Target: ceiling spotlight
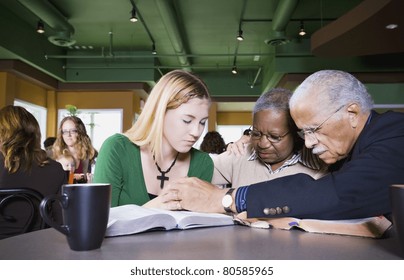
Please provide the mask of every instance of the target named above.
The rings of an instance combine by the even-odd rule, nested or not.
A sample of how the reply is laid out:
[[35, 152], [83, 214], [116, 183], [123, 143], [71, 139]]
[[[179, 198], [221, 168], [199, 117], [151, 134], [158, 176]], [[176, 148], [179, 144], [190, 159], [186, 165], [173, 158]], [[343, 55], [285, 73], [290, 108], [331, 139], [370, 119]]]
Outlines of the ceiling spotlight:
[[242, 35], [243, 33], [244, 32], [240, 29], [238, 32], [238, 34], [236, 38], [238, 41], [243, 41], [244, 39]]
[[398, 28], [398, 24], [396, 24], [392, 23], [394, 24], [389, 24], [384, 27], [387, 29], [392, 30]]
[[43, 20], [39, 20], [37, 24], [37, 28], [36, 31], [41, 34], [45, 33], [44, 24], [42, 21]]
[[300, 23], [300, 28], [299, 35], [302, 36], [306, 35], [305, 29], [304, 28], [304, 24], [302, 20]]
[[138, 20], [136, 13], [136, 8], [135, 10], [134, 6], [131, 12], [130, 22], [131, 21], [132, 22], [137, 22]]
[[232, 72], [231, 70], [232, 74], [237, 74], [237, 68], [238, 67], [234, 66], [232, 68]]
[[155, 49], [155, 44], [153, 44], [152, 47], [152, 54], [155, 55], [157, 54], [156, 47]]

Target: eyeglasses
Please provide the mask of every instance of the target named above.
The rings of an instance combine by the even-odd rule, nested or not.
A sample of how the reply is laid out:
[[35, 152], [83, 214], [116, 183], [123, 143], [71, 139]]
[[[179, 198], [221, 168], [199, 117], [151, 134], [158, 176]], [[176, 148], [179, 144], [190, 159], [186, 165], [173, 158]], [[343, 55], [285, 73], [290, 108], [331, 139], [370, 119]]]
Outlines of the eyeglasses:
[[78, 132], [79, 131], [75, 129], [71, 129], [69, 130], [62, 130], [62, 135], [76, 135]]
[[259, 131], [253, 129], [253, 130], [250, 131], [250, 136], [251, 136], [253, 140], [259, 140], [263, 137], [261, 136], [265, 136], [268, 141], [272, 143], [279, 143], [288, 133], [289, 135], [289, 131], [287, 132], [283, 135], [279, 136], [277, 135], [265, 134]]
[[320, 130], [323, 125], [332, 117], [344, 107], [346, 105], [342, 105], [327, 118], [324, 121], [314, 128], [308, 129], [303, 129], [299, 131], [298, 130], [298, 135], [303, 139], [307, 138], [305, 137], [310, 137], [312, 140], [313, 138], [317, 140], [317, 138], [315, 135], [316, 132]]

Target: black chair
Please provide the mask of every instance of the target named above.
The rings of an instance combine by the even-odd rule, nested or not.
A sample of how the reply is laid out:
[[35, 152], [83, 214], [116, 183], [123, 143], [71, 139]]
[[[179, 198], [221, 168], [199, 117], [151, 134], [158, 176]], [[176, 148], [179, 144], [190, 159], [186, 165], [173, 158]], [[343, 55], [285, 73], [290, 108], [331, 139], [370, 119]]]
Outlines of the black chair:
[[34, 189], [27, 188], [5, 189], [0, 188], [0, 219], [2, 219], [4, 223], [11, 225], [21, 225], [21, 227], [16, 227], [14, 232], [0, 232], [0, 239], [2, 238], [16, 235], [29, 232], [35, 230], [47, 228], [39, 212], [39, 205], [43, 198], [43, 195]]

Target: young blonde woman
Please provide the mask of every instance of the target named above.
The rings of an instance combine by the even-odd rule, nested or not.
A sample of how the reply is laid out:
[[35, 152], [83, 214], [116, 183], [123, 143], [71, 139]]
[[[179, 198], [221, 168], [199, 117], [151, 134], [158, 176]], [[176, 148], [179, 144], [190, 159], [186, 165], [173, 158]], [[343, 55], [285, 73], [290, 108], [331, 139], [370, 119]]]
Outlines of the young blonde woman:
[[213, 174], [213, 163], [209, 155], [192, 147], [202, 134], [207, 120], [210, 103], [210, 98], [208, 90], [204, 82], [194, 75], [188, 72], [180, 70], [174, 70], [163, 76], [153, 88], [143, 110], [135, 124], [123, 134], [116, 134], [110, 137], [104, 142], [97, 159], [97, 165], [93, 181], [101, 183], [110, 183], [112, 187], [112, 201], [111, 206], [130, 204], [144, 205], [149, 207], [168, 208], [174, 208], [161, 202], [159, 195], [164, 187], [174, 180], [183, 177], [194, 176], [210, 182]]
[[74, 174], [75, 182], [86, 182], [88, 173], [90, 173], [90, 169], [91, 163], [97, 155], [97, 152], [91, 143], [91, 140], [88, 135], [84, 124], [81, 119], [75, 116], [67, 116], [61, 121], [56, 140], [53, 146], [53, 158], [56, 160], [64, 156], [68, 156], [69, 155], [73, 157], [75, 161], [75, 169]]

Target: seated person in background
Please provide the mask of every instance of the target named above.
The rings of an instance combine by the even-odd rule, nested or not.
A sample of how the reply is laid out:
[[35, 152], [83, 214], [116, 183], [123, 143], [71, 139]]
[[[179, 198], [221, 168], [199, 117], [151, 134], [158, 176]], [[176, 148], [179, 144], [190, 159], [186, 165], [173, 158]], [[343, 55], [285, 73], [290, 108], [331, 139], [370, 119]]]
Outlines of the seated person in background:
[[64, 150], [64, 151], [63, 155], [59, 156], [60, 157], [55, 160], [60, 163], [65, 171], [68, 177], [68, 182], [69, 184], [76, 183], [78, 183], [77, 182], [74, 177], [75, 163], [74, 157], [73, 156], [69, 154], [68, 150]]
[[[0, 188], [30, 188], [39, 192], [44, 196], [59, 193], [61, 185], [67, 182], [65, 173], [61, 165], [55, 161], [47, 157], [46, 153], [41, 147], [41, 138], [39, 124], [32, 114], [22, 107], [16, 106], [6, 106], [0, 110]], [[20, 232], [25, 223], [26, 216], [30, 211], [25, 203], [18, 201], [8, 203], [7, 208], [10, 216], [13, 216], [17, 221], [13, 223], [4, 220], [2, 215], [0, 215], [0, 238], [12, 236]], [[56, 207], [56, 212], [52, 211], [57, 222], [62, 222], [60, 207]], [[39, 228], [39, 224], [28, 230], [32, 231]], [[38, 211], [35, 215], [39, 215]]]
[[329, 165], [329, 173], [316, 180], [306, 174], [297, 174], [238, 188], [231, 194], [197, 178], [184, 178], [171, 183], [162, 195], [166, 200], [168, 205], [181, 209], [204, 212], [225, 212], [225, 205], [227, 211], [236, 212], [247, 211], [248, 217], [262, 218], [292, 216], [299, 218], [328, 219], [352, 219], [384, 215], [389, 216], [391, 209], [389, 195], [389, 186], [393, 184], [404, 184], [404, 114], [390, 111], [382, 114], [372, 111], [373, 101], [365, 86], [351, 74], [336, 70], [322, 70], [311, 75], [298, 86], [290, 100], [290, 112], [308, 148], [324, 162]]
[[73, 169], [74, 171], [75, 161], [72, 155], [67, 154], [65, 154], [61, 156], [55, 160], [60, 163], [65, 171], [71, 171]]
[[267, 92], [260, 96], [255, 105], [253, 111], [253, 123], [252, 128], [249, 132], [250, 138], [250, 142], [246, 147], [243, 155], [238, 155], [230, 151], [227, 151], [213, 158], [214, 164], [214, 175], [211, 183], [220, 185], [225, 184], [232, 184], [233, 187], [243, 186], [297, 173], [305, 173], [314, 178], [318, 178], [324, 175], [325, 171], [321, 169], [319, 161], [310, 161], [302, 157], [302, 149], [304, 142], [298, 135], [298, 130], [293, 120], [290, 115], [289, 106], [289, 102], [292, 92], [288, 90], [279, 88], [275, 88]]
[[53, 154], [52, 151], [53, 145], [56, 140], [56, 137], [48, 137], [48, 139], [47, 137], [43, 143], [44, 147], [44, 148], [46, 152], [48, 157], [51, 158], [53, 158]]
[[74, 176], [68, 178], [69, 183], [91, 183], [92, 181], [92, 174], [88, 172], [86, 174], [84, 178], [84, 174], [80, 174], [78, 177], [79, 174], [76, 174], [72, 173], [75, 169], [75, 160], [73, 156], [71, 155], [67, 149], [65, 149], [62, 156], [55, 160], [60, 163], [65, 171], [68, 171], [69, 175]]
[[[200, 146], [201, 150], [207, 153], [213, 158], [224, 152], [226, 149], [226, 145], [220, 133], [216, 131], [211, 131], [207, 133], [206, 134]], [[231, 187], [231, 184], [226, 183], [220, 184], [222, 183], [218, 183], [217, 185], [222, 188], [227, 187]]]
[[161, 204], [159, 195], [168, 183], [176, 179], [189, 176], [197, 177], [210, 182], [213, 174], [213, 163], [209, 155], [192, 147], [202, 134], [207, 120], [210, 104], [210, 98], [208, 90], [204, 82], [190, 72], [179, 70], [174, 70], [164, 75], [153, 88], [143, 109], [138, 119], [126, 133], [113, 135], [104, 141], [98, 156], [93, 181], [101, 183], [110, 183], [112, 187], [112, 207], [127, 204], [133, 204], [165, 208], [170, 206], [166, 204]]
[[212, 155], [220, 154], [225, 151], [226, 145], [220, 133], [216, 131], [209, 131], [211, 132], [207, 132], [200, 146], [201, 150]]
[[56, 140], [53, 146], [53, 159], [56, 159], [62, 156], [67, 150], [71, 156], [72, 155], [75, 160], [75, 173], [74, 177], [77, 182], [86, 182], [88, 174], [91, 173], [91, 165], [97, 154], [97, 150], [92, 146], [91, 140], [86, 131], [85, 126], [81, 119], [75, 116], [67, 116], [61, 121]]

